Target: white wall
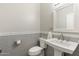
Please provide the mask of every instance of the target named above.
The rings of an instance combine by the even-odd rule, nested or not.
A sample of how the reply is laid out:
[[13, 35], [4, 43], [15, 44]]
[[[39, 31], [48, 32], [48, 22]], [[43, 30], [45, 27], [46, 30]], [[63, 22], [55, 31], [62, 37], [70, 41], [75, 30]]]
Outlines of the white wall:
[[51, 7], [52, 7], [51, 3], [41, 3], [40, 6], [40, 28], [41, 32], [48, 32], [51, 27], [53, 27], [52, 22], [53, 24], [52, 16], [53, 18], [52, 11]]
[[6, 4], [4, 3], [2, 4], [0, 4], [0, 33], [13, 32], [39, 32], [40, 30], [40, 13], [39, 15], [40, 11], [40, 8], [39, 10], [40, 5], [38, 4], [28, 3], [24, 4], [23, 2], [23, 4], [19, 3], [20, 4], [13, 4], [15, 3], [11, 4], [7, 3]]

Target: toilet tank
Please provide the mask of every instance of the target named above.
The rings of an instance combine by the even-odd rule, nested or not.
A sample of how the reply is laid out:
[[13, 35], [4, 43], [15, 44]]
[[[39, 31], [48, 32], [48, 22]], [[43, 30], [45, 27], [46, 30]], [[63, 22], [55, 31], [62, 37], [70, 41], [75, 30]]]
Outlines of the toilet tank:
[[45, 48], [48, 46], [45, 44], [45, 40], [47, 39], [41, 38], [40, 39], [40, 47]]

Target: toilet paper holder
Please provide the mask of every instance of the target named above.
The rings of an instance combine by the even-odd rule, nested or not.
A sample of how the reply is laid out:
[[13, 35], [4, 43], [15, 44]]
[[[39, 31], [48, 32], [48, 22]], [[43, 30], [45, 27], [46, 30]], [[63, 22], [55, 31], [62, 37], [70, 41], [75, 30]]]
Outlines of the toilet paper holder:
[[17, 40], [13, 42], [15, 43], [14, 44], [15, 46], [19, 46], [22, 42], [22, 40]]

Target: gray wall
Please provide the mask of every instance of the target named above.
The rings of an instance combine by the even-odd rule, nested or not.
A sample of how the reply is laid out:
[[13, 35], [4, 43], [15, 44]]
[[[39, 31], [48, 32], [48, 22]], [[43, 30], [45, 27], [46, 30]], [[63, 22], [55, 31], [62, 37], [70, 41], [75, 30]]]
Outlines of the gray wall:
[[[14, 56], [18, 55], [17, 56], [21, 55], [25, 56], [23, 55], [28, 55], [28, 49], [35, 45], [37, 45], [37, 41], [39, 37], [39, 34], [38, 34], [40, 31], [40, 4], [36, 3], [37, 4], [33, 3], [1, 3], [0, 6], [0, 48], [2, 49], [2, 53], [4, 54], [0, 54], [1, 55], [9, 55]], [[20, 46], [14, 47], [13, 44], [15, 40], [22, 40], [22, 44]], [[13, 34], [14, 32], [14, 36]], [[9, 54], [6, 54], [7, 53]]]
[[[38, 41], [40, 35], [37, 33], [33, 34], [29, 34], [21, 35], [14, 35], [4, 36], [0, 36], [0, 47], [2, 50], [2, 54], [0, 54], [0, 56], [28, 56], [28, 49], [29, 49], [34, 46], [37, 45], [37, 41]], [[17, 40], [22, 40], [22, 43], [18, 46], [14, 46], [14, 42]], [[4, 54], [7, 53], [9, 54]]]
[[53, 18], [52, 14], [51, 3], [41, 3], [40, 6], [40, 31], [43, 32], [48, 32], [51, 27], [53, 27], [52, 24], [53, 20], [52, 22], [52, 16]]
[[34, 4], [36, 3], [1, 3], [0, 6], [0, 33], [14, 32], [39, 32], [40, 30], [40, 4], [38, 3]]

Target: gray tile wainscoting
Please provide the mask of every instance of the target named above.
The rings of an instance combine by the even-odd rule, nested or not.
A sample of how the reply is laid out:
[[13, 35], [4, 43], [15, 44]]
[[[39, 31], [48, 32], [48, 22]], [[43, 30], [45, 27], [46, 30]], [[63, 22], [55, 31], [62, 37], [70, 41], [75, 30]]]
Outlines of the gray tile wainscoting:
[[[0, 54], [0, 56], [28, 56], [28, 49], [38, 44], [37, 43], [37, 42], [40, 36], [41, 35], [36, 33], [36, 35], [34, 32], [33, 34], [29, 34], [19, 35], [12, 35], [4, 36], [0, 36], [0, 47], [2, 50], [2, 54]], [[14, 41], [16, 41], [17, 40], [22, 40], [22, 41], [21, 45], [15, 47], [14, 45]]]
[[[47, 34], [41, 33], [42, 34], [36, 33], [32, 33], [34, 34], [29, 34], [15, 35], [1, 36], [0, 37], [0, 48], [2, 49], [2, 53], [4, 54], [0, 54], [0, 56], [28, 56], [28, 49], [29, 49], [34, 46], [37, 45], [38, 45], [38, 41], [39, 37], [47, 38]], [[46, 50], [46, 56], [54, 56], [54, 49], [52, 47], [48, 46]], [[79, 45], [76, 50], [72, 55], [67, 53], [64, 53], [65, 56], [79, 56]], [[69, 40], [77, 42], [79, 39], [79, 38], [78, 38], [64, 37], [65, 40]], [[22, 41], [21, 45], [17, 46], [12, 45], [15, 43], [13, 42], [17, 40], [22, 40]], [[60, 36], [55, 36], [55, 35], [53, 36], [58, 38]]]

